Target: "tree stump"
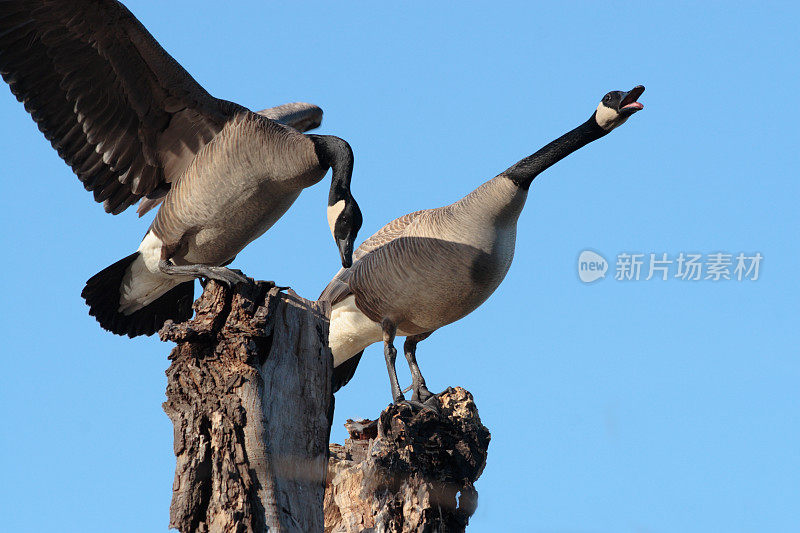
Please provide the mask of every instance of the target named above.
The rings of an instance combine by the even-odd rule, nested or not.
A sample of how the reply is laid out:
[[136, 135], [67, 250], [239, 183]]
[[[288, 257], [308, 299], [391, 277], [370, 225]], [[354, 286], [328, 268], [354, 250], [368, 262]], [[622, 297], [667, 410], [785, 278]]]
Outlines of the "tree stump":
[[484, 468], [490, 435], [480, 421], [472, 396], [462, 388], [448, 389], [439, 396], [442, 415], [401, 405], [388, 407], [376, 421], [347, 422], [350, 435], [344, 446], [328, 445], [333, 409], [331, 386], [332, 357], [327, 346], [330, 309], [326, 303], [308, 301], [291, 292], [283, 293], [264, 281], [230, 288], [211, 282], [194, 305], [196, 317], [182, 324], [167, 323], [160, 332], [162, 340], [176, 342], [168, 371], [167, 400], [162, 406], [174, 425], [174, 451], [177, 458], [169, 525], [182, 533], [209, 532], [262, 533], [266, 532], [463, 531], [478, 502], [474, 484]]
[[376, 421], [350, 421], [346, 424], [350, 437], [343, 445], [331, 444], [325, 500], [325, 533], [385, 532], [400, 533], [423, 532], [462, 532], [477, 507], [477, 493], [473, 485], [482, 472], [486, 462], [490, 433], [481, 422], [471, 394], [462, 388], [448, 388], [438, 396], [442, 406], [441, 414], [411, 408], [405, 405], [389, 406]]
[[332, 358], [327, 347], [329, 306], [306, 300], [291, 292], [283, 293], [264, 282], [229, 289], [212, 281], [195, 304], [196, 317], [183, 324], [168, 324], [160, 331], [161, 339], [177, 342], [170, 356], [166, 402], [162, 406], [174, 424], [174, 451], [177, 459], [169, 526], [183, 532], [300, 532], [323, 531], [324, 482], [333, 403], [331, 388]]

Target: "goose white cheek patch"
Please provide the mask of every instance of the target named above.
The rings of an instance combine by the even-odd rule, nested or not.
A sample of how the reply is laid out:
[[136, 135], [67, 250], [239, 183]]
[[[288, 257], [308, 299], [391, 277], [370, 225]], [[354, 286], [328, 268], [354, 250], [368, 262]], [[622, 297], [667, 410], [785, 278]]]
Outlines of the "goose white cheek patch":
[[328, 222], [332, 235], [334, 234], [335, 223], [339, 216], [343, 212], [345, 205], [345, 200], [341, 200], [332, 205], [327, 208], [327, 218]]
[[597, 108], [595, 117], [597, 122], [599, 126], [606, 130], [610, 129], [614, 126], [614, 122], [618, 119], [619, 115], [616, 111], [611, 109], [600, 103]]

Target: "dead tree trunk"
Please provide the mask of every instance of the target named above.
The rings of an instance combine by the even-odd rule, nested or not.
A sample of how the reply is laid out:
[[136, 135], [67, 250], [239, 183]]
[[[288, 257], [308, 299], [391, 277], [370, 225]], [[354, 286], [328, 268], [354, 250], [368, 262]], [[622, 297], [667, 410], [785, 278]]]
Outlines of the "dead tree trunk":
[[376, 422], [348, 422], [351, 438], [342, 446], [328, 446], [333, 408], [331, 389], [332, 357], [327, 347], [329, 307], [325, 304], [308, 301], [291, 292], [285, 295], [264, 282], [229, 289], [211, 282], [195, 304], [196, 317], [183, 324], [167, 324], [160, 332], [162, 339], [178, 343], [170, 355], [166, 403], [162, 406], [174, 424], [174, 451], [177, 458], [169, 525], [182, 533], [205, 532], [245, 533], [284, 532], [428, 531], [437, 532], [463, 531], [478, 502], [474, 485], [485, 464], [490, 432], [481, 424], [472, 396], [462, 388], [449, 389], [440, 395], [442, 414], [391, 405]]
[[166, 402], [162, 406], [174, 425], [174, 451], [177, 459], [169, 526], [182, 532], [310, 532], [323, 530], [323, 501], [327, 451], [332, 411], [331, 376], [332, 359], [327, 346], [329, 310], [319, 303], [308, 301], [291, 292], [284, 294], [262, 282], [229, 289], [211, 282], [195, 305], [196, 318], [182, 324], [167, 324], [160, 332], [162, 339], [178, 342], [170, 356]]
[[325, 533], [386, 532], [397, 533], [428, 532], [447, 533], [464, 531], [469, 519], [477, 507], [477, 493], [473, 485], [485, 467], [490, 436], [489, 431], [481, 422], [471, 394], [462, 388], [449, 388], [438, 396], [442, 406], [441, 415], [427, 411], [413, 410], [406, 405], [392, 406], [383, 411], [377, 421], [349, 421], [346, 425], [351, 437], [342, 446], [332, 443], [325, 499]]

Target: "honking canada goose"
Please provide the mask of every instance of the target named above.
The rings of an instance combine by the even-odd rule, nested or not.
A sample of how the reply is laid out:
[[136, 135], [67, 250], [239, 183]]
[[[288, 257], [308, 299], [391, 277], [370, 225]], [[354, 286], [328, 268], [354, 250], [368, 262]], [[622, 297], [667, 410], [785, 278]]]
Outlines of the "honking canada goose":
[[92, 277], [81, 294], [102, 327], [117, 334], [132, 336], [155, 333], [167, 319], [182, 320], [190, 318], [194, 278], [201, 276], [233, 284], [247, 279], [226, 267], [246, 245], [269, 229], [288, 209], [303, 189], [320, 181], [330, 166], [333, 176], [328, 202], [328, 219], [344, 266], [350, 266], [354, 241], [361, 222], [361, 213], [349, 190], [354, 157], [348, 143], [336, 137], [300, 133], [320, 125], [321, 109], [307, 104], [290, 104], [256, 114], [237, 104], [211, 97], [156, 41], [127, 8], [115, 0], [0, 0], [0, 73], [53, 146], [106, 211], [116, 215], [140, 200], [139, 215], [162, 203], [138, 250]]
[[329, 343], [334, 359], [334, 390], [338, 390], [352, 378], [364, 349], [371, 344], [382, 340], [394, 403], [404, 401], [395, 370], [396, 349], [393, 344], [396, 335], [406, 336], [404, 351], [412, 376], [412, 404], [421, 405], [432, 397], [419, 370], [415, 356], [417, 344], [436, 330], [469, 314], [492, 294], [506, 275], [514, 255], [517, 220], [524, 206], [530, 184], [539, 173], [583, 146], [606, 135], [643, 107], [636, 99], [645, 91], [642, 85], [628, 92], [614, 91], [605, 95], [589, 120], [522, 160], [451, 205], [414, 212], [393, 220], [361, 244], [355, 252], [352, 266], [339, 271], [319, 297], [332, 303]]

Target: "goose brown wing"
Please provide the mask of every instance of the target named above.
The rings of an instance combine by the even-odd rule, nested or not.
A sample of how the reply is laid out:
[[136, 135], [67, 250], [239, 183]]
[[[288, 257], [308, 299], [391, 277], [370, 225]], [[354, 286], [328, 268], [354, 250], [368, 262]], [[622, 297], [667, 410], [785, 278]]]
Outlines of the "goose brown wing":
[[349, 283], [352, 275], [357, 266], [358, 261], [402, 236], [416, 217], [426, 211], [422, 210], [410, 213], [391, 221], [361, 244], [353, 253], [353, 266], [347, 269], [341, 268], [321, 294], [318, 300], [327, 300], [333, 305], [343, 300], [352, 293]]
[[228, 117], [242, 109], [235, 104], [213, 98], [163, 49], [127, 8], [115, 0], [0, 0], [0, 73], [55, 149], [107, 212], [117, 214], [147, 195], [158, 196], [167, 190], [171, 181], [178, 178], [199, 150], [221, 129]]
[[[305, 132], [320, 126], [322, 121], [323, 112], [321, 108], [313, 104], [298, 102], [294, 102], [258, 111], [257, 114], [291, 127], [301, 132]], [[141, 200], [136, 212], [141, 216], [162, 203], [169, 188], [161, 187]]]
[[354, 261], [362, 258], [371, 252], [404, 235], [410, 224], [421, 214], [429, 210], [422, 210], [410, 213], [393, 220], [387, 224], [377, 232], [363, 242], [353, 254]]

